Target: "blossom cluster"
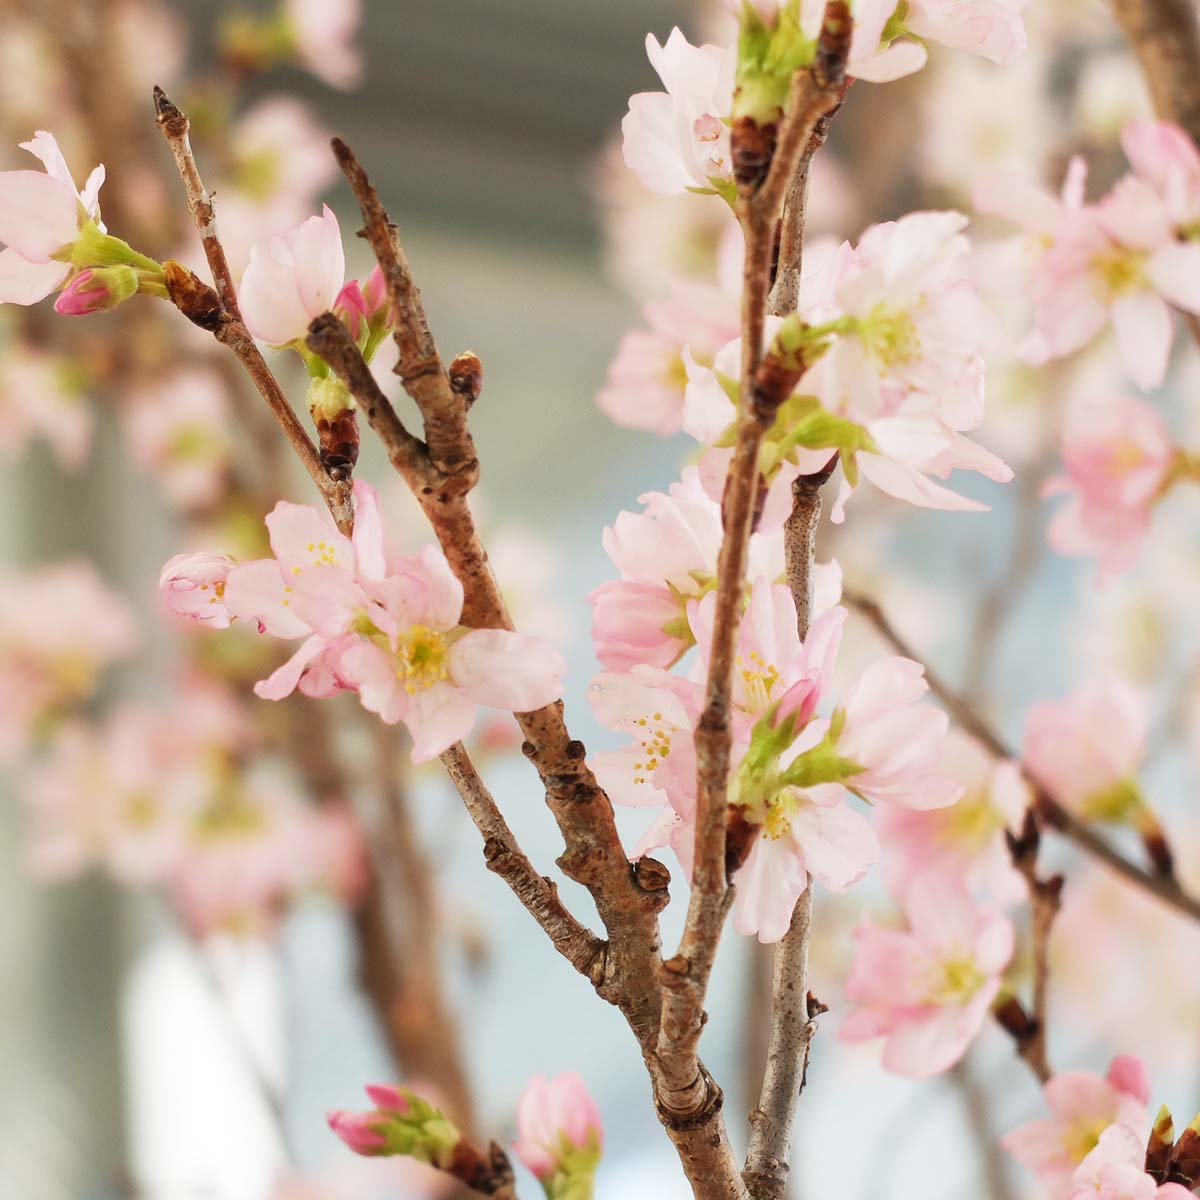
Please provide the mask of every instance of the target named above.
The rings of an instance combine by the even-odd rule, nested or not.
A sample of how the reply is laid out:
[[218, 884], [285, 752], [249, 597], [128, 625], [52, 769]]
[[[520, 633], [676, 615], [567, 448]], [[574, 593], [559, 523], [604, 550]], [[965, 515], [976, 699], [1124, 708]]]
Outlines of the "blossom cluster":
[[362, 481], [355, 483], [356, 519], [352, 538], [340, 533], [327, 513], [281, 501], [266, 519], [273, 557], [238, 564], [225, 555], [186, 552], [171, 559], [162, 570], [161, 587], [168, 607], [177, 614], [218, 630], [239, 619], [271, 637], [301, 642], [289, 659], [254, 689], [262, 699], [281, 700], [297, 689], [311, 697], [329, 697], [344, 691], [356, 692], [362, 705], [389, 724], [403, 723], [413, 739], [413, 761], [429, 761], [469, 734], [475, 725], [478, 704], [518, 713], [535, 710], [559, 699], [565, 664], [559, 652], [542, 640], [499, 629], [468, 629], [462, 626], [463, 590], [440, 551], [429, 545], [417, 555], [388, 556], [378, 494]]

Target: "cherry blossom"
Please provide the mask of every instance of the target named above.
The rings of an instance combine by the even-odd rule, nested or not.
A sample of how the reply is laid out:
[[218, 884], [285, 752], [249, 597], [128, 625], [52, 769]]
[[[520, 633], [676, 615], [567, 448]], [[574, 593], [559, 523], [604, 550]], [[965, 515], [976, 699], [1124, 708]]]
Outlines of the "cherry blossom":
[[1062, 440], [1063, 464], [1067, 474], [1049, 479], [1044, 494], [1067, 497], [1067, 503], [1056, 515], [1047, 533], [1049, 544], [1059, 553], [1097, 557], [1103, 575], [1109, 576], [1127, 568], [1136, 560], [1155, 505], [1177, 457], [1164, 420], [1153, 406], [1133, 398], [1103, 399], [1090, 397], [1074, 399], [1066, 408]]
[[285, 0], [285, 12], [301, 60], [312, 72], [331, 86], [342, 89], [353, 88], [362, 75], [362, 58], [353, 43], [361, 18], [361, 0]]
[[461, 1139], [461, 1132], [434, 1105], [411, 1089], [388, 1085], [367, 1085], [366, 1091], [375, 1108], [364, 1112], [332, 1111], [327, 1118], [331, 1129], [355, 1153], [372, 1157], [379, 1156], [403, 1155], [442, 1169], [449, 1167], [455, 1148]]
[[1128, 1124], [1117, 1123], [1100, 1134], [1097, 1144], [1078, 1167], [1065, 1194], [1068, 1200], [1191, 1200], [1193, 1193], [1179, 1183], [1157, 1184], [1154, 1178], [1145, 1172], [1145, 1143]]
[[30, 741], [51, 728], [55, 721], [94, 692], [104, 668], [131, 652], [137, 641], [134, 619], [124, 601], [101, 580], [90, 565], [81, 561], [40, 566], [22, 574], [8, 569], [0, 578], [0, 758], [10, 760], [24, 750]]
[[33, 437], [45, 440], [59, 463], [68, 470], [77, 470], [86, 459], [91, 446], [94, 421], [92, 411], [83, 394], [79, 372], [67, 359], [24, 347], [9, 347], [0, 363], [0, 418], [6, 435], [0, 442], [0, 453], [12, 460], [24, 452]]
[[39, 130], [30, 141], [20, 146], [42, 162], [45, 171], [21, 170], [0, 173], [0, 240], [6, 247], [0, 254], [0, 302], [33, 305], [60, 287], [71, 273], [70, 253], [86, 221], [99, 222], [98, 194], [106, 173], [102, 165], [93, 169], [80, 193], [53, 134]]
[[938, 881], [922, 880], [908, 889], [903, 904], [908, 928], [899, 931], [863, 920], [854, 932], [858, 947], [846, 988], [847, 998], [859, 1007], [845, 1019], [837, 1035], [844, 1041], [861, 1042], [884, 1038], [883, 1065], [889, 1071], [917, 1078], [938, 1074], [956, 1063], [981, 1028], [1000, 986], [1000, 975], [1013, 955], [1014, 927], [999, 910], [975, 906], [965, 891]]
[[1200, 230], [1200, 153], [1185, 132], [1174, 124], [1146, 119], [1131, 120], [1121, 132], [1121, 145], [1136, 175], [1155, 190], [1173, 227], [1184, 236], [1194, 237]]
[[591, 1196], [591, 1183], [603, 1146], [603, 1130], [599, 1113], [580, 1076], [574, 1072], [566, 1072], [551, 1078], [541, 1075], [534, 1076], [525, 1087], [518, 1105], [517, 1120], [520, 1140], [513, 1145], [518, 1158], [542, 1183], [548, 1198]]
[[1145, 755], [1148, 717], [1145, 698], [1130, 684], [1116, 676], [1084, 682], [1062, 701], [1041, 701], [1028, 709], [1023, 759], [1037, 780], [1064, 806], [1086, 819], [1129, 820], [1143, 805], [1135, 778]]
[[321, 216], [309, 218], [285, 234], [275, 234], [250, 249], [250, 263], [242, 277], [239, 295], [240, 306], [248, 329], [255, 337], [273, 346], [284, 346], [304, 338], [312, 319], [331, 309], [343, 286], [345, 271], [344, 254], [337, 217], [326, 204]]
[[1019, 834], [1029, 795], [1016, 762], [994, 760], [978, 742], [956, 729], [950, 729], [940, 743], [939, 767], [965, 791], [951, 806], [925, 811], [882, 805], [875, 818], [885, 847], [884, 868], [894, 892], [901, 895], [913, 881], [930, 875], [958, 882], [974, 895], [985, 894], [992, 902], [1005, 903], [1020, 899], [1025, 893], [1024, 882], [1012, 864], [1005, 833]]
[[228, 628], [234, 618], [225, 604], [225, 589], [229, 573], [237, 565], [233, 559], [223, 555], [201, 552], [190, 553], [186, 552], [172, 557], [161, 570], [159, 587], [166, 607], [178, 616], [196, 621], [214, 629]]
[[917, 36], [956, 49], [968, 50], [1002, 66], [1010, 65], [1026, 48], [1027, 38], [1021, 14], [1031, 0], [908, 0], [905, 28]]
[[170, 499], [183, 508], [203, 507], [213, 502], [219, 495], [232, 453], [229, 408], [224, 383], [214, 372], [189, 368], [131, 396], [124, 418], [132, 454], [141, 467], [157, 476]]
[[666, 91], [639, 93], [630, 98], [629, 110], [622, 124], [625, 162], [647, 188], [669, 195], [694, 190], [720, 190], [732, 184], [732, 165], [729, 130], [724, 121], [732, 110], [736, 52], [715, 45], [693, 46], [676, 27], [663, 46], [650, 34], [645, 45], [651, 62]]
[[1149, 1091], [1142, 1061], [1129, 1054], [1114, 1058], [1105, 1077], [1086, 1071], [1062, 1071], [1051, 1077], [1042, 1090], [1050, 1116], [1024, 1124], [1006, 1135], [1002, 1145], [1038, 1177], [1039, 1181], [1057, 1198], [1071, 1195], [1073, 1174], [1086, 1157], [1095, 1149], [1104, 1130], [1117, 1123], [1136, 1129], [1144, 1127]]

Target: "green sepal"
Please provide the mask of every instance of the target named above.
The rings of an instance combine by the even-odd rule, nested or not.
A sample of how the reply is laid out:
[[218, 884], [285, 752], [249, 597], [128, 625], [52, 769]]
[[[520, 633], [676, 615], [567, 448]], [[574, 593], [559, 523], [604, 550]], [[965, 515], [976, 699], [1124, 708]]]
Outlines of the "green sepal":
[[844, 710], [839, 709], [834, 712], [829, 728], [821, 742], [798, 756], [779, 776], [781, 784], [804, 789], [826, 783], [845, 783], [855, 775], [860, 774], [864, 769], [861, 765], [837, 754], [837, 743], [844, 728], [846, 716]]
[[408, 1104], [408, 1111], [401, 1113], [391, 1110], [384, 1110], [378, 1123], [374, 1125], [376, 1132], [385, 1139], [385, 1145], [373, 1153], [385, 1156], [406, 1156], [443, 1170], [451, 1164], [455, 1149], [462, 1138], [461, 1131], [438, 1109], [414, 1092], [401, 1087], [401, 1092]]
[[134, 250], [128, 243], [103, 231], [92, 218], [86, 217], [82, 222], [76, 240], [53, 255], [56, 260], [70, 263], [72, 267], [79, 269], [125, 266], [143, 272], [161, 281], [163, 277], [163, 268], [161, 263]]
[[343, 413], [356, 409], [356, 401], [344, 383], [336, 375], [330, 374], [324, 377], [318, 377], [310, 379], [307, 398], [310, 412], [314, 420], [333, 421]]

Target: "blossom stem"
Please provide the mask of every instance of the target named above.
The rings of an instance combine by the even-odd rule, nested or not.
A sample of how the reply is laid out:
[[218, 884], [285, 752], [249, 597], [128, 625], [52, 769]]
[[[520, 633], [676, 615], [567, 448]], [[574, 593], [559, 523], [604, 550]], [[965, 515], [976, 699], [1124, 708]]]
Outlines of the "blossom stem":
[[[1034, 792], [1038, 815], [1043, 824], [1052, 828], [1082, 851], [1108, 867], [1128, 882], [1184, 915], [1200, 920], [1200, 898], [1184, 890], [1175, 877], [1148, 870], [1131, 861], [1056, 801], [1024, 765], [1020, 764], [1024, 778]], [[977, 712], [958, 691], [933, 670], [898, 632], [875, 600], [857, 593], [845, 592], [842, 601], [861, 613], [899, 654], [922, 664], [931, 690], [957, 722], [999, 759], [1013, 759], [1017, 757], [996, 732]]]
[[189, 118], [156, 86], [154, 96], [158, 123], [171, 149], [185, 189], [189, 210], [200, 236], [216, 286], [215, 293], [184, 268], [168, 262], [166, 272], [168, 293], [177, 307], [235, 354], [275, 417], [296, 454], [320, 492], [339, 529], [347, 534], [353, 526], [352, 484], [348, 479], [335, 480], [329, 475], [311, 438], [300, 422], [242, 320], [226, 255], [217, 233], [214, 204], [203, 183], [189, 141]]
[[676, 954], [663, 965], [663, 1018], [656, 1051], [670, 1090], [660, 1101], [682, 1115], [705, 1109], [714, 1102], [712, 1080], [698, 1067], [697, 1048], [705, 1017], [704, 1006], [708, 982], [724, 922], [733, 899], [726, 868], [726, 831], [731, 740], [730, 701], [737, 627], [740, 620], [749, 540], [761, 499], [760, 447], [778, 409], [758, 396], [755, 377], [760, 363], [775, 233], [788, 186], [820, 120], [840, 104], [852, 22], [844, 0], [828, 3], [813, 69], [796, 73], [770, 168], [760, 187], [744, 184], [736, 206], [745, 241], [742, 310], [741, 414], [723, 501], [724, 536], [718, 562], [717, 595], [704, 710], [696, 730], [697, 796], [693, 881], [684, 931]]
[[[788, 1187], [793, 1131], [798, 1100], [805, 1083], [811, 1041], [816, 1031], [816, 1018], [823, 1009], [810, 993], [808, 961], [812, 916], [812, 879], [794, 908], [789, 929], [775, 950], [767, 1062], [758, 1103], [750, 1113], [751, 1131], [744, 1176], [753, 1200], [784, 1200]], [[785, 552], [788, 584], [796, 607], [798, 636], [801, 642], [807, 638], [812, 614], [816, 535], [822, 507], [820, 490], [838, 461], [835, 455], [823, 471], [795, 479], [793, 486], [793, 509], [785, 528]]]

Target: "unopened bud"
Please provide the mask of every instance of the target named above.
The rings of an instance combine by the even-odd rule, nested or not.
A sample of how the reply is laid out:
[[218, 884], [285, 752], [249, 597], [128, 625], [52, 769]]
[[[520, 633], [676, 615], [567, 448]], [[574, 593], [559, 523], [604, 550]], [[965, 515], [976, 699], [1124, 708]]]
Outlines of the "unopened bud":
[[114, 309], [138, 292], [138, 274], [130, 267], [121, 266], [84, 270], [75, 276], [61, 291], [54, 305], [55, 311], [64, 316], [81, 316]]
[[462, 397], [467, 408], [471, 407], [478, 398], [482, 390], [483, 376], [482, 363], [475, 353], [468, 351], [456, 356], [449, 367], [449, 378], [452, 389]]

